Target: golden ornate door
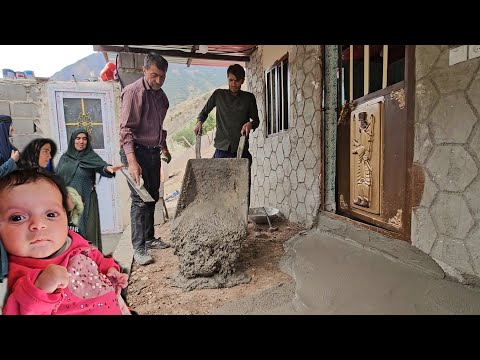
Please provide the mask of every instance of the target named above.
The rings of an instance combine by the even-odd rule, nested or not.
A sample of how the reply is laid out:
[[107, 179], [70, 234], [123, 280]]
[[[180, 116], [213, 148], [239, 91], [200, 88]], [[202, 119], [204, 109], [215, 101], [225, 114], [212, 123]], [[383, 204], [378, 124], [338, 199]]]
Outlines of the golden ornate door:
[[410, 234], [410, 217], [411, 211], [409, 182], [407, 178], [412, 166], [412, 154], [413, 148], [411, 118], [414, 101], [407, 101], [408, 87], [414, 81], [408, 81], [407, 77], [412, 75], [408, 65], [413, 49], [407, 46], [369, 45], [342, 45], [340, 51], [339, 97], [343, 106], [339, 116], [337, 146], [337, 195], [338, 213], [390, 231], [394, 237], [409, 240]]

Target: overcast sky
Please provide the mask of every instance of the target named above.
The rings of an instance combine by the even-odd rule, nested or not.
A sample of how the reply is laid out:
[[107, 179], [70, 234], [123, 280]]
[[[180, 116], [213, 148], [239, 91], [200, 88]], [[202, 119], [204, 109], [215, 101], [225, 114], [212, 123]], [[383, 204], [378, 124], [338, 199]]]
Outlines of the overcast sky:
[[49, 77], [58, 71], [71, 64], [93, 53], [93, 45], [0, 45], [0, 69], [10, 69], [14, 71], [21, 71], [30, 70], [34, 72], [35, 76], [40, 77]]

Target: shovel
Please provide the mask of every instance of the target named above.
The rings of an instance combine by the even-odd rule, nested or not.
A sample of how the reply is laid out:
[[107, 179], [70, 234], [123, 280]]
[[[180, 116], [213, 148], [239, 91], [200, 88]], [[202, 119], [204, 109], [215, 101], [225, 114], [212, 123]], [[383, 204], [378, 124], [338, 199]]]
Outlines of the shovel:
[[266, 215], [269, 226], [269, 230], [270, 232], [277, 231], [278, 229], [278, 227], [273, 227], [269, 216], [267, 211], [264, 206], [263, 209]]
[[140, 177], [140, 185], [136, 184], [136, 183], [129, 173], [128, 169], [122, 168], [121, 171], [126, 178], [128, 183], [130, 184], [135, 191], [144, 202], [155, 202], [155, 201], [151, 196], [144, 186], [143, 187], [144, 182], [141, 176]]
[[196, 136], [195, 149], [196, 159], [200, 159], [201, 157], [201, 134], [197, 134]]

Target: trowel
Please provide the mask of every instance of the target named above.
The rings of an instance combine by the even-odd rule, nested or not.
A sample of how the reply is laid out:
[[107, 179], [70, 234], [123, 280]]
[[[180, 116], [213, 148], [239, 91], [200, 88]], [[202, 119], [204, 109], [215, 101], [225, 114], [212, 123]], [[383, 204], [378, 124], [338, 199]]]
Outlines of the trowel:
[[155, 201], [151, 196], [144, 186], [144, 182], [142, 177], [140, 175], [140, 185], [136, 184], [136, 183], [129, 173], [127, 168], [122, 168], [121, 171], [126, 178], [128, 183], [130, 184], [135, 191], [144, 202], [155, 202]]

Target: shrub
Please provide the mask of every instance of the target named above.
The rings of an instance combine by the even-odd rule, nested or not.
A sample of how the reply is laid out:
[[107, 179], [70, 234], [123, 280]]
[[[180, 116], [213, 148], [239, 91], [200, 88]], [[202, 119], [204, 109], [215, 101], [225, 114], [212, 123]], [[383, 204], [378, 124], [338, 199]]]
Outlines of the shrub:
[[[176, 131], [172, 136], [173, 140], [188, 149], [189, 144], [194, 145], [196, 141], [196, 136], [193, 130], [194, 130], [197, 120], [195, 119], [186, 124], [184, 127]], [[210, 113], [207, 119], [203, 125], [203, 135], [210, 131], [216, 127], [215, 116], [214, 114]]]

